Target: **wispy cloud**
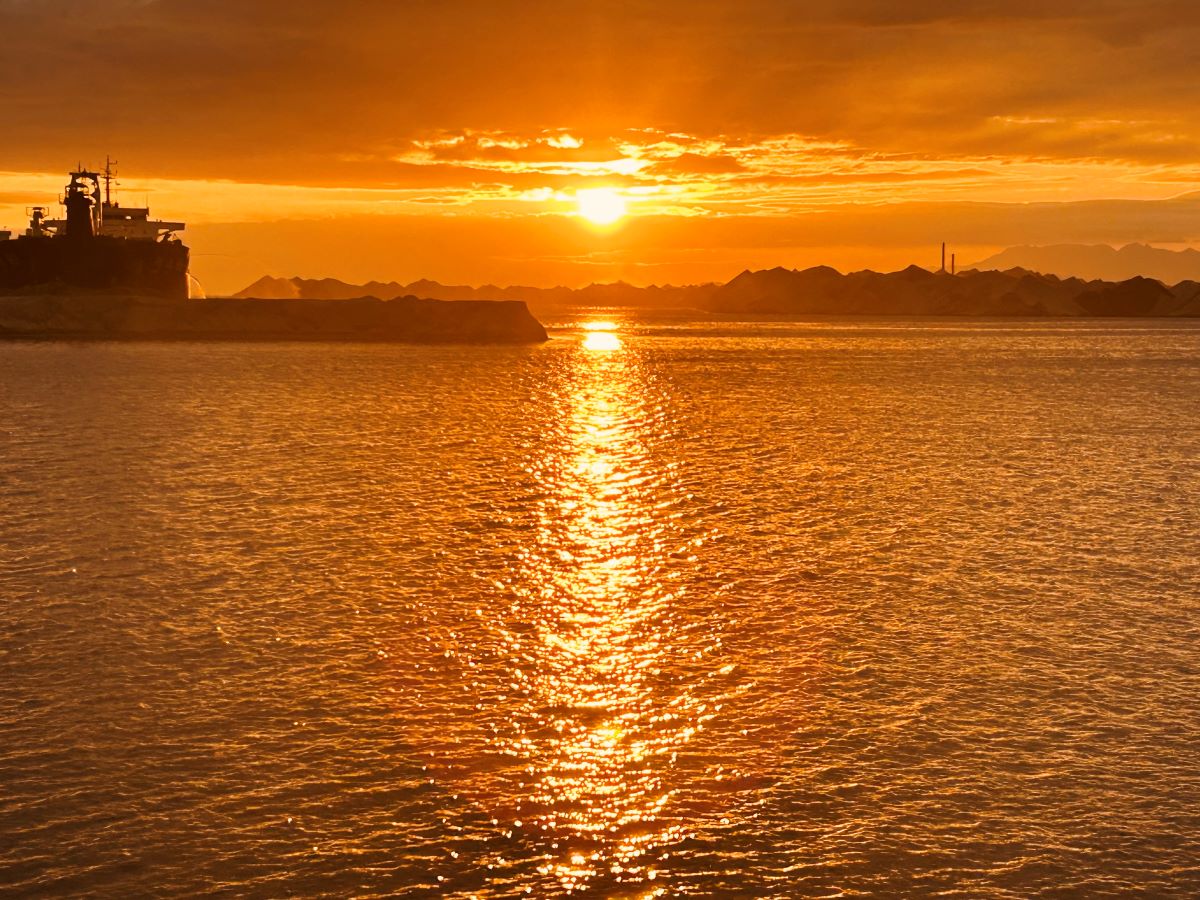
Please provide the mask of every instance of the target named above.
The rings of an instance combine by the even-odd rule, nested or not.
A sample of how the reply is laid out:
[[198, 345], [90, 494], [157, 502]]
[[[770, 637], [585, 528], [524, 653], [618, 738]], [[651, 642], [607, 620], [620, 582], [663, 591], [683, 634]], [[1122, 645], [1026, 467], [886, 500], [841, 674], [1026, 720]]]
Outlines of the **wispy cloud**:
[[[568, 4], [549, 0], [450, 0], [420, 4], [375, 0], [145, 0], [0, 0], [7, 78], [0, 82], [0, 119], [11, 136], [0, 186], [0, 223], [18, 224], [29, 198], [55, 199], [65, 170], [81, 157], [94, 163], [110, 152], [121, 160], [129, 191], [149, 191], [157, 212], [203, 223], [403, 217], [490, 221], [502, 229], [525, 217], [563, 224], [578, 192], [604, 186], [624, 192], [633, 220], [680, 220], [694, 240], [729, 241], [748, 231], [699, 230], [697, 222], [762, 218], [771, 232], [846, 210], [876, 210], [903, 224], [907, 210], [932, 204], [1010, 204], [1049, 216], [1041, 205], [1112, 199], [1159, 201], [1200, 188], [1200, 79], [1200, 6], [1189, 0], [965, 0], [958, 2], [867, 0], [625, 0]], [[886, 232], [874, 212], [854, 242], [868, 247]], [[1200, 238], [1174, 221], [1163, 233]], [[79, 86], [94, 86], [80, 111]], [[1130, 240], [1155, 229], [1130, 226]]]

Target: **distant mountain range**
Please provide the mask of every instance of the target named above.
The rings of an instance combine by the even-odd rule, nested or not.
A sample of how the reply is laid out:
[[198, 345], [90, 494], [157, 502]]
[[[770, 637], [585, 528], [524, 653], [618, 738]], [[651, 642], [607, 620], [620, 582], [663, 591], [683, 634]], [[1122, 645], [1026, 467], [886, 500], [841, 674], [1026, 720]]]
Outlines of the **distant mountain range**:
[[385, 299], [412, 295], [439, 300], [523, 300], [532, 307], [571, 306], [630, 306], [664, 308], [703, 307], [718, 285], [664, 286], [637, 287], [620, 282], [609, 284], [594, 284], [577, 289], [563, 287], [543, 288], [524, 286], [483, 286], [447, 285], [425, 279], [406, 284], [395, 282], [370, 282], [363, 284], [350, 284], [334, 279], [277, 278], [267, 275], [233, 296], [241, 298], [280, 299], [346, 299], [369, 296]]
[[442, 285], [436, 282], [347, 284], [333, 279], [264, 278], [239, 293], [238, 297], [268, 299], [349, 299], [372, 295], [382, 299], [410, 295], [449, 300], [478, 299], [518, 299], [532, 306], [586, 306], [687, 307], [728, 314], [938, 316], [1200, 316], [1200, 280], [1184, 280], [1171, 287], [1142, 276], [1114, 282], [1040, 274], [1021, 268], [999, 271], [933, 272], [914, 266], [893, 274], [868, 271], [845, 274], [824, 266], [804, 270], [776, 269], [744, 272], [724, 285], [637, 287], [621, 283], [580, 288], [472, 287]]
[[1167, 284], [1174, 284], [1186, 280], [1200, 280], [1200, 251], [1189, 249], [1173, 251], [1142, 244], [1130, 244], [1119, 248], [1103, 245], [1060, 244], [1062, 245], [1012, 247], [966, 268], [1003, 271], [1018, 268], [1065, 277], [1119, 281], [1139, 276], [1157, 279]]
[[953, 275], [912, 266], [902, 271], [887, 274], [865, 271], [844, 275], [826, 266], [797, 271], [782, 269], [743, 273], [713, 293], [708, 308], [720, 312], [759, 313], [798, 315], [963, 316], [1200, 316], [1200, 282], [1185, 281], [1170, 289], [1156, 280], [1138, 277], [1119, 282], [1060, 278], [1019, 269], [1003, 272], [974, 270]]

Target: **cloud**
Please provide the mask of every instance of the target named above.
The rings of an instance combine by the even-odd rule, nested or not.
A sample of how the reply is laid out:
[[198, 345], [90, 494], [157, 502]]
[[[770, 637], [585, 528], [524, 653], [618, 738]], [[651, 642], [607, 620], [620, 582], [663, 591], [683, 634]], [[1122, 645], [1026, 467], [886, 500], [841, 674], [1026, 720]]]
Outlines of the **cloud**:
[[[55, 149], [99, 142], [133, 144], [159, 174], [212, 175], [239, 162], [276, 166], [282, 179], [302, 179], [332, 153], [377, 153], [435, 130], [531, 133], [561, 128], [613, 135], [633, 126], [696, 134], [804, 134], [847, 141], [880, 150], [952, 155], [986, 153], [998, 138], [1007, 153], [1061, 157], [1102, 153], [1140, 160], [1186, 159], [1200, 135], [1190, 113], [1200, 96], [1194, 77], [1200, 6], [1174, 2], [925, 3], [631, 2], [548, 3], [541, 0], [399, 4], [370, 0], [344, 2], [188, 0], [152, 3], [60, 0], [0, 6], [0, 22], [18, 84], [0, 95], [0, 111], [16, 132], [30, 137], [15, 163], [22, 168], [47, 165]], [[1086, 128], [1068, 141], [1061, 123], [1125, 119], [1145, 122], [1090, 143]], [[61, 115], [62, 98], [76, 96], [82, 83], [104, 86], [87, 97], [90, 116]], [[994, 123], [1022, 119], [1026, 126], [1001, 128]]]
[[[125, 177], [156, 182], [178, 216], [213, 222], [224, 203], [227, 219], [243, 221], [424, 211], [424, 221], [468, 216], [503, 231], [535, 210], [557, 220], [573, 192], [600, 183], [630, 191], [636, 213], [648, 220], [686, 219], [687, 239], [718, 250], [753, 230], [720, 223], [762, 218], [765, 231], [820, 214], [828, 241], [893, 246], [892, 236], [926, 231], [909, 213], [913, 204], [944, 204], [943, 221], [975, 222], [963, 231], [996, 237], [1011, 212], [998, 206], [976, 222], [979, 201], [1033, 204], [1010, 219], [1056, 241], [1086, 228], [1041, 203], [1109, 199], [1160, 201], [1200, 185], [1200, 79], [1200, 5], [1182, 0], [963, 0], [957, 4], [927, 0], [739, 0], [452, 0], [400, 3], [390, 0], [0, 0], [7, 77], [0, 85], [0, 117], [11, 135], [0, 207], [7, 217], [30, 196], [31, 173], [62, 173], [76, 161], [118, 157]], [[1145, 225], [1125, 215], [1113, 219], [1131, 230], [1112, 239], [1137, 240]], [[1162, 234], [1178, 236], [1188, 229], [1156, 212]], [[845, 220], [863, 231], [840, 227], [836, 206], [859, 210]], [[649, 241], [652, 235], [636, 223], [620, 233]]]
[[668, 176], [685, 175], [721, 175], [737, 173], [746, 171], [746, 166], [735, 157], [727, 153], [717, 153], [708, 155], [690, 151], [656, 163], [653, 168], [654, 173]]

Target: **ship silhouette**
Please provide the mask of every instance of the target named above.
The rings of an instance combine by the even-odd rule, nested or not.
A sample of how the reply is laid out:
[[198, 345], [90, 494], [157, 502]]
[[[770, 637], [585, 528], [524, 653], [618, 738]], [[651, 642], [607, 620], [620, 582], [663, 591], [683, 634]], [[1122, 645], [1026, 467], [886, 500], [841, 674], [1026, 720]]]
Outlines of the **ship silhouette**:
[[149, 207], [125, 207], [112, 197], [116, 174], [109, 159], [99, 173], [79, 167], [70, 173], [60, 203], [66, 212], [63, 218], [50, 218], [47, 206], [32, 207], [28, 228], [17, 238], [0, 240], [0, 292], [24, 294], [98, 292], [184, 300], [189, 296], [189, 249], [176, 237], [186, 224], [151, 219]]

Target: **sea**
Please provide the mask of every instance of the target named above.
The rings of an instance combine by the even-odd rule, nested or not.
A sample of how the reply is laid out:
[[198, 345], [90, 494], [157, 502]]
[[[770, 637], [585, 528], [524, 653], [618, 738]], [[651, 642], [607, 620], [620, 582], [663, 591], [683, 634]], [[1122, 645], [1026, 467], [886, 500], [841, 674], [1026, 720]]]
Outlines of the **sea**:
[[726, 320], [612, 310], [565, 310], [547, 318], [552, 340], [529, 348], [294, 344], [0, 342], [0, 895], [18, 897], [522, 897], [973, 898], [1194, 897], [1200, 894], [1200, 322], [1173, 320]]

